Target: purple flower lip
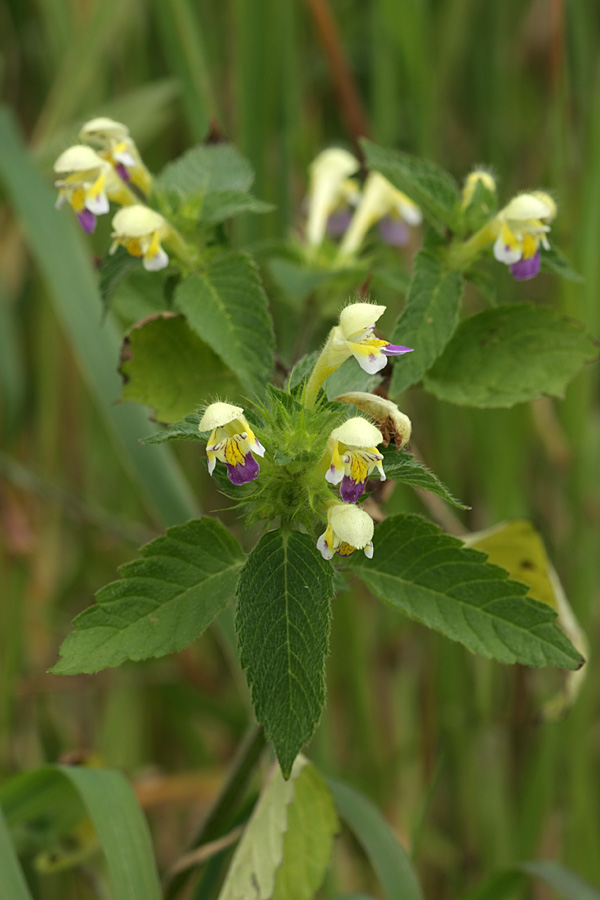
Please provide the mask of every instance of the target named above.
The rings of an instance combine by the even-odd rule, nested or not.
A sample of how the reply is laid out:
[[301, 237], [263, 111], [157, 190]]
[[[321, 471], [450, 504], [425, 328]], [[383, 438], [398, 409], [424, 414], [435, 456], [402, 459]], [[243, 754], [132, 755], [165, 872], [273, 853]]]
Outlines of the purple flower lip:
[[332, 238], [340, 238], [346, 231], [352, 218], [352, 213], [349, 209], [332, 213], [329, 217], [327, 223], [327, 233]]
[[539, 273], [541, 264], [541, 254], [539, 248], [533, 256], [527, 259], [523, 258], [510, 265], [510, 271], [515, 280], [523, 281], [532, 279]]
[[390, 343], [381, 348], [381, 352], [387, 356], [391, 356], [400, 355], [409, 352], [413, 352], [414, 348], [410, 348], [399, 345], [394, 345]]
[[384, 242], [392, 246], [400, 247], [405, 246], [409, 243], [410, 237], [410, 230], [403, 220], [386, 216], [379, 221], [379, 232]]
[[95, 230], [96, 226], [96, 216], [89, 210], [85, 208], [77, 216], [82, 227], [88, 234], [92, 234]]
[[340, 487], [340, 494], [344, 502], [356, 503], [362, 495], [365, 489], [365, 482], [356, 482], [350, 477], [344, 474]]
[[121, 162], [117, 162], [114, 167], [116, 172], [123, 181], [128, 182], [130, 181], [130, 174], [128, 170], [125, 165]]
[[259, 476], [260, 470], [260, 466], [251, 453], [247, 453], [244, 459], [244, 463], [236, 466], [227, 464], [228, 476], [231, 483], [235, 485], [241, 485], [254, 480]]

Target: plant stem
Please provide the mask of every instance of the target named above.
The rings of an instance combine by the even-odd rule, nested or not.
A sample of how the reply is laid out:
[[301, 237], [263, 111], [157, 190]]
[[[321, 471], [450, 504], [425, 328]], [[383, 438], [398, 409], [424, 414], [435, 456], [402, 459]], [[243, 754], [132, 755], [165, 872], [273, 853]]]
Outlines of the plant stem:
[[453, 245], [449, 248], [447, 258], [448, 264], [451, 269], [464, 270], [484, 248], [495, 240], [497, 235], [496, 230], [496, 221], [494, 218], [474, 234], [467, 241]]

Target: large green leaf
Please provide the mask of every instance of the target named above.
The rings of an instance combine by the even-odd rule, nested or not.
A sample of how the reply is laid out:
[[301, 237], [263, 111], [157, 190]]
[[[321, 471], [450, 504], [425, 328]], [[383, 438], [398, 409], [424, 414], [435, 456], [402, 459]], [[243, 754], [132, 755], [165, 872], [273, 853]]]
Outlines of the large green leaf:
[[389, 518], [376, 528], [374, 541], [375, 557], [370, 561], [361, 553], [352, 558], [353, 569], [375, 594], [398, 610], [454, 640], [461, 642], [471, 651], [507, 663], [519, 662], [531, 666], [555, 666], [570, 669], [577, 669], [584, 661], [555, 622], [556, 614], [550, 607], [526, 596], [527, 586], [507, 579], [505, 570], [486, 562], [484, 554], [464, 547], [459, 540], [443, 533], [437, 526], [415, 515], [402, 515]]
[[248, 392], [262, 393], [272, 371], [274, 339], [272, 323], [268, 312], [266, 296], [256, 266], [249, 255], [242, 253], [229, 253], [213, 259], [203, 271], [193, 275], [182, 282], [175, 292], [174, 302], [177, 308], [185, 314], [191, 326], [238, 377]]
[[523, 304], [498, 307], [481, 312], [462, 322], [444, 352], [423, 379], [425, 387], [439, 398], [456, 404], [481, 407], [509, 407], [544, 395], [563, 396], [565, 387], [585, 363], [594, 359], [598, 353], [597, 347], [580, 323], [562, 316], [550, 308]]
[[388, 479], [399, 481], [420, 489], [435, 493], [451, 505], [461, 509], [469, 508], [455, 498], [437, 476], [405, 450], [396, 451], [391, 445], [383, 450], [383, 467]]
[[33, 900], [22, 871], [1, 809], [0, 810], [0, 880], [5, 896], [11, 900]]
[[106, 586], [96, 595], [97, 603], [80, 614], [74, 621], [74, 630], [66, 639], [60, 649], [61, 658], [52, 671], [57, 674], [92, 673], [108, 667], [117, 666], [127, 659], [140, 660], [180, 651], [201, 634], [214, 618], [233, 598], [243, 555], [239, 545], [222, 524], [215, 519], [203, 518], [168, 529], [165, 534], [141, 548], [141, 558], [121, 566], [122, 579]]
[[362, 140], [361, 144], [365, 153], [368, 168], [378, 171], [398, 189], [407, 194], [421, 209], [424, 215], [440, 230], [445, 226], [454, 227], [460, 197], [457, 186], [452, 176], [432, 162], [414, 157], [399, 151], [382, 148], [367, 140]]
[[200, 223], [205, 224], [216, 224], [241, 213], [263, 214], [274, 210], [274, 206], [258, 199], [246, 192], [229, 190], [209, 193], [204, 199], [200, 214]]
[[247, 192], [252, 184], [254, 177], [250, 163], [230, 144], [198, 145], [189, 150], [178, 159], [168, 164], [156, 179], [155, 184], [156, 189], [176, 192], [186, 195], [201, 193], [207, 195], [211, 193], [226, 191]]
[[334, 836], [339, 829], [339, 825], [332, 796], [323, 778], [312, 765], [305, 765], [295, 782], [293, 800], [288, 809], [288, 821], [284, 842], [282, 863], [276, 874], [275, 889], [271, 900], [312, 900], [321, 884], [332, 853]]
[[327, 780], [340, 816], [352, 831], [365, 851], [385, 893], [386, 900], [422, 900], [421, 887], [407, 852], [400, 843], [389, 825], [378, 810], [369, 799], [343, 782], [328, 778]]
[[273, 743], [284, 775], [288, 776], [296, 756], [312, 735], [317, 724], [325, 698], [324, 667], [328, 644], [331, 599], [333, 595], [333, 568], [322, 558], [311, 537], [297, 532], [285, 532], [281, 529], [267, 533], [251, 553], [240, 575], [236, 613], [236, 627], [241, 653], [241, 661], [246, 670], [258, 721], [265, 725], [266, 734]]
[[177, 422], [214, 397], [225, 392], [230, 400], [238, 399], [241, 391], [240, 384], [214, 353], [189, 326], [185, 317], [168, 313], [161, 313], [142, 321], [129, 331], [122, 348], [120, 371], [124, 379], [122, 400], [137, 402], [152, 407], [155, 420], [167, 423]]
[[462, 276], [457, 272], [447, 270], [437, 255], [423, 249], [417, 256], [405, 306], [396, 324], [392, 340], [413, 348], [413, 352], [404, 356], [394, 366], [390, 391], [391, 396], [395, 397], [413, 384], [419, 381], [443, 351], [458, 326], [463, 286]]

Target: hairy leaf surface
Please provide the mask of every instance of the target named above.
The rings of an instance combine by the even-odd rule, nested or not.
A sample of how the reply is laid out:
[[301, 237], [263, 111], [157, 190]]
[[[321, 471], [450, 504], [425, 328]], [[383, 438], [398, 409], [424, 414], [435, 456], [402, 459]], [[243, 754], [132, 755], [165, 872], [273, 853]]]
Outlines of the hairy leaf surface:
[[455, 224], [457, 206], [460, 198], [458, 188], [452, 176], [432, 162], [414, 157], [399, 151], [382, 148], [365, 139], [360, 142], [366, 155], [367, 168], [377, 170], [398, 189], [408, 195], [421, 209], [424, 215], [441, 231], [445, 225], [451, 227]]
[[553, 309], [525, 304], [517, 304], [485, 310], [462, 322], [444, 352], [425, 376], [424, 386], [438, 398], [461, 405], [489, 408], [496, 407], [510, 407], [517, 403], [529, 401], [545, 394], [562, 397], [567, 385], [585, 363], [594, 359], [599, 354], [596, 346], [581, 324], [558, 314]]
[[212, 518], [202, 518], [168, 529], [165, 534], [141, 548], [141, 558], [121, 566], [122, 579], [105, 586], [96, 596], [97, 603], [80, 614], [74, 621], [74, 630], [66, 639], [60, 649], [61, 658], [52, 671], [56, 674], [90, 673], [121, 664], [126, 659], [141, 660], [182, 650], [201, 634], [214, 618], [234, 597], [236, 584], [244, 553], [224, 525]]
[[333, 569], [321, 556], [312, 538], [302, 533], [277, 530], [264, 535], [249, 557], [240, 575], [236, 621], [242, 664], [246, 670], [258, 721], [264, 724], [267, 735], [274, 745], [284, 775], [288, 776], [295, 758], [312, 735], [319, 719], [325, 696], [324, 667], [328, 644], [331, 599], [333, 595]]
[[410, 386], [418, 382], [442, 352], [457, 328], [462, 297], [463, 281], [460, 273], [447, 270], [436, 255], [423, 249], [417, 256], [405, 306], [397, 322], [392, 338], [392, 342], [412, 347], [414, 352], [405, 355], [394, 364], [390, 393], [392, 397], [396, 397]]
[[180, 284], [175, 293], [174, 302], [176, 307], [185, 314], [192, 328], [235, 373], [248, 393], [260, 393], [269, 379], [273, 366], [274, 337], [272, 324], [267, 307], [267, 300], [257, 268], [249, 255], [244, 253], [229, 253], [212, 260], [203, 271], [193, 275]]
[[383, 449], [383, 467], [387, 477], [436, 494], [451, 505], [461, 509], [469, 508], [455, 498], [439, 478], [423, 464], [405, 450], [396, 451], [393, 446]]
[[254, 177], [250, 163], [230, 144], [216, 144], [214, 145], [200, 145], [192, 148], [177, 159], [167, 165], [155, 180], [155, 185], [158, 190], [175, 191], [185, 195], [201, 192], [205, 194], [226, 191], [247, 192], [252, 185]]
[[376, 528], [374, 540], [375, 556], [369, 562], [362, 553], [352, 556], [352, 568], [375, 594], [410, 617], [465, 645], [469, 650], [505, 663], [520, 663], [531, 666], [554, 666], [576, 670], [584, 660], [555, 623], [556, 613], [549, 607], [526, 596], [527, 586], [509, 579], [505, 570], [486, 562], [485, 554], [464, 547], [458, 539], [442, 533], [438, 527], [416, 515], [401, 515], [389, 518]]

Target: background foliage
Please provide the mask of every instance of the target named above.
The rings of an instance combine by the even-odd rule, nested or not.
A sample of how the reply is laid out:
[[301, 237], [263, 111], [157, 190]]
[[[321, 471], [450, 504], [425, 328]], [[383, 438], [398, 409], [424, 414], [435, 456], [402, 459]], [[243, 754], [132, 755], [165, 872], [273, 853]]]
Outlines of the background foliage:
[[[255, 169], [254, 196], [275, 206], [273, 212], [236, 219], [234, 245], [259, 253], [298, 223], [309, 160], [327, 143], [351, 143], [358, 129], [376, 141], [439, 161], [459, 179], [475, 163], [491, 164], [507, 197], [521, 188], [551, 188], [560, 206], [553, 233], [585, 281], [565, 283], [546, 275], [517, 286], [501, 265], [493, 270], [499, 302], [544, 300], [582, 321], [593, 336], [600, 334], [600, 105], [600, 12], [593, 0], [478, 3], [473, 0], [334, 0], [328, 7], [318, 0], [233, 0], [195, 4], [188, 0], [39, 0], [35, 3], [10, 0], [0, 10], [3, 92], [44, 178], [20, 182], [15, 161], [21, 151], [4, 140], [0, 156], [5, 201], [0, 221], [1, 576], [4, 588], [0, 612], [0, 767], [4, 775], [65, 759], [74, 751], [92, 751], [108, 766], [125, 768], [151, 821], [161, 871], [171, 867], [219, 786], [220, 779], [247, 727], [250, 706], [244, 679], [230, 652], [231, 618], [180, 655], [150, 663], [131, 664], [91, 678], [46, 676], [71, 619], [141, 543], [194, 513], [196, 493], [205, 511], [224, 505], [199, 465], [197, 444], [179, 444], [175, 451], [136, 443], [150, 428], [134, 404], [112, 405], [119, 394], [118, 343], [94, 298], [85, 242], [64, 216], [59, 232], [45, 215], [52, 159], [75, 138], [81, 121], [100, 113], [127, 121], [151, 168], [157, 169], [192, 142], [204, 139], [212, 121], [236, 144]], [[587, 678], [570, 716], [559, 722], [540, 724], [539, 707], [556, 686], [555, 675], [509, 668], [478, 658], [363, 596], [338, 595], [332, 627], [328, 706], [310, 753], [325, 771], [342, 774], [376, 800], [417, 863], [426, 896], [454, 899], [495, 871], [526, 859], [548, 857], [563, 861], [592, 883], [600, 884], [600, 750], [597, 645], [600, 582], [598, 566], [600, 429], [597, 367], [591, 367], [570, 384], [564, 402], [545, 400], [507, 410], [466, 410], [412, 389], [401, 405], [413, 419], [416, 446], [433, 470], [472, 510], [456, 515], [435, 505], [428, 511], [448, 532], [483, 529], [507, 517], [528, 516], [539, 526], [592, 649]], [[276, 271], [265, 272], [283, 366], [311, 336], [314, 318], [277, 295]], [[45, 882], [46, 898], [90, 896], [81, 875], [66, 869]], [[359, 853], [341, 844], [336, 851], [345, 880], [331, 889], [357, 890], [365, 884]], [[343, 67], [327, 42], [327, 8], [333, 15], [362, 104], [349, 99]], [[141, 289], [121, 299], [120, 315], [132, 323], [153, 309]], [[387, 512], [422, 512], [422, 499], [400, 486], [387, 505]], [[90, 245], [100, 254], [106, 245], [108, 223], [102, 222]], [[246, 550], [254, 536], [236, 532]], [[334, 311], [348, 287], [330, 299]], [[222, 515], [235, 528], [234, 511]]]

